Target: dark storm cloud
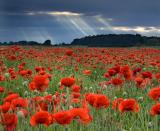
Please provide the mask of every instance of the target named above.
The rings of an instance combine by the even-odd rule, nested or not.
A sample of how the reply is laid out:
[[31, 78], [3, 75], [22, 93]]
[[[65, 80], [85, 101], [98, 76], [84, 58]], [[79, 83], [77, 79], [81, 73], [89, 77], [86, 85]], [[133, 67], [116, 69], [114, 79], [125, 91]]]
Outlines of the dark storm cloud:
[[160, 7], [160, 1], [158, 0], [153, 0], [155, 1], [149, 0], [31, 0], [33, 1], [25, 0], [0, 0], [2, 1], [0, 5], [2, 5], [0, 9], [1, 9], [1, 11], [11, 12], [15, 12], [20, 13], [18, 12], [37, 11], [70, 11], [89, 14], [102, 14], [107, 17], [110, 17], [116, 19], [115, 24], [140, 25], [153, 25], [155, 26], [159, 24], [160, 17], [159, 14], [160, 10], [159, 5]]
[[[34, 39], [41, 38], [40, 41], [44, 40], [47, 36], [57, 42], [62, 41], [71, 41], [73, 38], [88, 35], [92, 35], [102, 33], [139, 33], [147, 35], [159, 35], [160, 33], [159, 25], [160, 21], [160, 14], [159, 16], [160, 8], [160, 0], [97, 0], [31, 0], [0, 0], [0, 40], [14, 40], [25, 39], [29, 38]], [[16, 35], [10, 37], [12, 32]], [[29, 32], [32, 32], [32, 38]], [[65, 35], [67, 31], [67, 36]]]

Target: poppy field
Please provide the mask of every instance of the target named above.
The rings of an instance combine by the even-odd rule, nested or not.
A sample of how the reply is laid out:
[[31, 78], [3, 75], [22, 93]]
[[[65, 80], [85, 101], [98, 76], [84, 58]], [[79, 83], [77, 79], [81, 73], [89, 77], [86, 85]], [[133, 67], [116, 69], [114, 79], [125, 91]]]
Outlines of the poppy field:
[[5, 131], [89, 131], [156, 131], [160, 130], [160, 59], [160, 50], [155, 48], [104, 48], [68, 47], [54, 47], [8, 46], [1, 46], [0, 49], [0, 130]]

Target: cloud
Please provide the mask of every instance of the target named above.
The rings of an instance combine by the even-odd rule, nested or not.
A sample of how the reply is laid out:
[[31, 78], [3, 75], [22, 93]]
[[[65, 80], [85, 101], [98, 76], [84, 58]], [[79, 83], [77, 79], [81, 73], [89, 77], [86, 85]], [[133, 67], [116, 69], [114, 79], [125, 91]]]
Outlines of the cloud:
[[116, 26], [112, 28], [116, 31], [122, 31], [127, 32], [132, 31], [130, 32], [134, 31], [132, 32], [143, 33], [156, 32], [160, 32], [160, 27], [148, 27], [138, 26], [134, 27], [122, 26]]
[[[115, 32], [118, 33], [134, 33], [135, 34], [136, 33], [147, 36], [160, 36], [160, 27], [156, 27], [150, 26], [152, 27], [146, 26], [136, 26], [132, 27], [131, 25], [131, 27], [127, 26], [114, 26], [112, 27]], [[104, 31], [106, 28], [102, 27]]]
[[54, 11], [52, 12], [46, 12], [46, 14], [56, 16], [81, 16], [82, 14], [83, 13], [78, 13], [66, 11], [61, 12], [59, 11]]
[[113, 23], [118, 26], [155, 26], [159, 25], [160, 18], [159, 15], [160, 10], [159, 6], [160, 4], [160, 0], [154, 0], [154, 2], [150, 0], [123, 0], [119, 1], [115, 0], [69, 0], [66, 1], [62, 0], [13, 0], [1, 0], [0, 7], [0, 12], [4, 12], [18, 13], [16, 14], [26, 12], [30, 15], [33, 15], [37, 13], [37, 12], [46, 14], [61, 15], [69, 15], [90, 14], [101, 14], [107, 18], [111, 18], [114, 19]]
[[43, 15], [58, 16], [81, 16], [84, 14], [80, 13], [73, 12], [67, 11], [30, 11], [26, 12], [0, 12], [0, 15], [17, 16], [26, 16], [24, 15], [28, 16]]
[[73, 12], [67, 11], [30, 11], [28, 12], [0, 12], [1, 15], [27, 15], [31, 16], [38, 15], [44, 15], [59, 16], [81, 16], [84, 14], [80, 13]]

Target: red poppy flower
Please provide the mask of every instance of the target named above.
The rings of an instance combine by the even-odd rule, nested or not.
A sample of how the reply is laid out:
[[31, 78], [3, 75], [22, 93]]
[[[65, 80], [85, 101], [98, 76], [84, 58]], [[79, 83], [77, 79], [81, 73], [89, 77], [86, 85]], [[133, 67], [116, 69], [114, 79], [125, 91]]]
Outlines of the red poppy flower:
[[76, 103], [76, 104], [80, 102], [80, 99], [78, 98], [72, 98], [72, 102], [71, 100], [72, 103]]
[[132, 77], [132, 72], [129, 70], [128, 72], [124, 74], [124, 76], [126, 80], [130, 80]]
[[39, 109], [43, 111], [48, 111], [48, 106], [49, 106], [47, 102], [43, 101], [40, 101], [42, 102], [38, 102], [40, 103], [36, 106], [41, 108]]
[[49, 94], [49, 95], [44, 96], [44, 100], [47, 102], [51, 102], [52, 100], [52, 95]]
[[27, 75], [30, 76], [32, 75], [32, 70], [27, 70]]
[[106, 73], [103, 75], [105, 78], [109, 78], [111, 76], [107, 73]]
[[129, 67], [128, 65], [124, 65], [126, 66], [122, 66], [120, 70], [120, 71], [124, 76], [126, 80], [130, 80], [132, 76], [132, 72]]
[[160, 73], [156, 73], [158, 74], [155, 74], [155, 78], [159, 81], [157, 82], [160, 82]]
[[41, 92], [45, 91], [45, 90], [49, 85], [49, 80], [47, 75], [38, 75], [34, 77], [33, 81], [29, 84], [29, 88], [32, 90], [36, 90], [35, 89]]
[[25, 70], [21, 70], [19, 73], [20, 75], [25, 76], [27, 73], [27, 71]]
[[160, 88], [158, 86], [157, 88], [153, 88], [150, 90], [148, 94], [151, 99], [155, 100], [159, 100], [160, 96]]
[[73, 98], [78, 98], [82, 95], [80, 93], [74, 92], [72, 94]]
[[108, 70], [109, 77], [110, 76], [114, 76], [117, 72], [113, 69], [112, 68]]
[[117, 72], [115, 73], [118, 73], [120, 72], [120, 68], [121, 68], [119, 64], [115, 64], [115, 66], [111, 69], [113, 69]]
[[69, 56], [72, 56], [73, 54], [73, 50], [69, 49], [67, 50], [66, 50], [65, 54]]
[[150, 72], [142, 72], [142, 76], [144, 79], [147, 78], [152, 79], [152, 73]]
[[136, 80], [135, 81], [138, 86], [140, 86], [143, 82], [143, 78], [139, 77], [138, 77], [134, 79]]
[[111, 81], [112, 84], [116, 86], [124, 84], [123, 83], [123, 82], [121, 78], [113, 78]]
[[4, 81], [5, 79], [5, 77], [4, 76], [0, 75], [0, 81]]
[[114, 100], [112, 104], [112, 109], [113, 109], [117, 110], [119, 105], [124, 99], [123, 98], [119, 98], [115, 100]]
[[98, 109], [102, 107], [107, 108], [109, 106], [110, 102], [108, 98], [104, 95], [100, 94], [96, 94], [91, 93], [87, 94], [86, 95], [86, 99], [89, 104], [97, 108]]
[[50, 67], [48, 67], [48, 71], [52, 71], [53, 69]]
[[38, 112], [32, 116], [31, 117], [30, 122], [31, 126], [35, 126], [39, 124], [44, 124], [42, 125], [49, 126], [51, 124], [52, 120], [52, 118], [50, 114], [46, 111], [40, 111]]
[[4, 102], [10, 102], [15, 99], [19, 97], [19, 94], [13, 93], [14, 94], [9, 94], [5, 99], [4, 97]]
[[38, 72], [41, 70], [41, 67], [37, 67], [39, 66], [35, 67], [35, 71]]
[[138, 67], [139, 68], [136, 68], [132, 71], [134, 76], [138, 75], [136, 74], [142, 71], [142, 68]]
[[84, 70], [83, 73], [85, 75], [91, 75], [92, 73], [92, 71], [90, 70]]
[[75, 92], [80, 92], [81, 88], [81, 87], [77, 85], [73, 85], [75, 86], [72, 86], [72, 91]]
[[134, 99], [128, 99], [124, 100], [120, 103], [118, 107], [119, 111], [123, 113], [124, 112], [129, 111], [134, 112], [138, 112], [139, 110], [139, 106], [136, 100]]
[[91, 122], [92, 120], [92, 118], [90, 114], [89, 115], [89, 110], [85, 108], [74, 108], [69, 110], [71, 113], [74, 119], [76, 118], [80, 118], [80, 121], [85, 124], [87, 124]]
[[61, 84], [65, 86], [70, 87], [75, 84], [75, 79], [71, 77], [65, 77], [67, 78], [62, 78], [61, 80]]
[[46, 75], [46, 71], [41, 70], [39, 73], [39, 75]]
[[5, 87], [0, 86], [0, 93], [3, 93], [5, 89], [3, 88]]
[[20, 97], [16, 99], [14, 99], [11, 103], [11, 105], [13, 109], [17, 107], [26, 108], [28, 106], [28, 102], [27, 99], [25, 99]]
[[10, 55], [12, 56], [9, 56], [9, 60], [13, 61], [17, 59], [18, 58], [14, 55]]
[[14, 131], [14, 130], [16, 127], [18, 120], [17, 116], [15, 114], [11, 114], [5, 113], [7, 114], [3, 114], [1, 120], [1, 124], [5, 126], [4, 130], [5, 129], [7, 131]]
[[128, 65], [124, 65], [126, 66], [122, 66], [120, 69], [120, 72], [124, 74], [128, 72], [130, 69]]
[[160, 115], [160, 103], [155, 104], [157, 105], [152, 106], [151, 111], [151, 115], [155, 116], [156, 115]]
[[11, 105], [10, 102], [6, 102], [2, 105], [0, 105], [0, 111], [4, 112], [2, 113], [7, 113], [9, 110]]
[[72, 114], [68, 111], [60, 111], [60, 112], [53, 114], [52, 117], [58, 124], [65, 125], [70, 124], [73, 119], [73, 118]]

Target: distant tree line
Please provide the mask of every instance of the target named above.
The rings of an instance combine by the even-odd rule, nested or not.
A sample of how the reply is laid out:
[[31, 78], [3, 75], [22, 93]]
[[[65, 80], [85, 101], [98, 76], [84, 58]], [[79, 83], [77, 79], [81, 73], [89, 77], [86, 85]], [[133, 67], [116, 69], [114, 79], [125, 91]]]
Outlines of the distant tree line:
[[101, 35], [89, 36], [82, 38], [78, 39], [74, 39], [71, 43], [71, 45], [80, 45], [92, 47], [123, 47], [140, 46], [160, 46], [160, 37], [150, 37], [142, 36], [139, 34], [134, 35], [132, 34], [109, 34], [107, 35]]
[[[109, 34], [107, 35], [101, 35], [87, 36], [82, 38], [76, 39], [75, 39], [69, 44], [64, 43], [54, 44], [54, 46], [80, 46], [97, 47], [124, 47], [141, 46], [160, 46], [160, 37], [151, 36], [153, 37], [142, 36], [139, 34]], [[36, 45], [45, 46], [53, 46], [53, 43], [52, 45], [51, 40], [47, 40], [43, 43], [41, 43], [33, 41], [27, 41], [9, 42], [8, 43], [6, 42], [0, 43], [0, 45], [28, 45], [32, 46]]]
[[25, 41], [11, 42], [13, 41], [9, 42], [2, 42], [4, 43], [0, 42], [0, 45], [27, 45], [34, 46], [35, 44], [35, 46], [39, 45], [44, 46], [52, 46], [51, 41], [52, 40], [47, 40], [45, 41], [43, 42], [45, 43], [41, 43], [34, 41]]

